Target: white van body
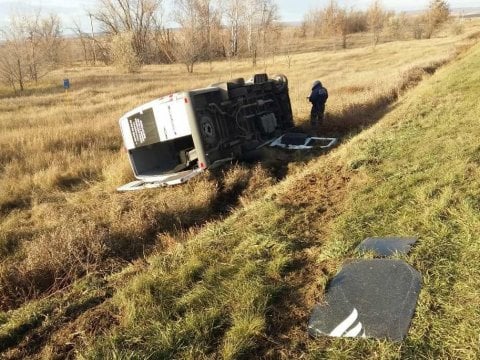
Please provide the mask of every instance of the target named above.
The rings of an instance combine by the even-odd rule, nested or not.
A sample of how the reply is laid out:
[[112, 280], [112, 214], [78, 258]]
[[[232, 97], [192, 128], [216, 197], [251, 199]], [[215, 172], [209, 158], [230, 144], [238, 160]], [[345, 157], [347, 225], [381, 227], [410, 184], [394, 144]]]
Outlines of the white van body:
[[189, 180], [206, 169], [220, 165], [274, 139], [287, 129], [293, 126], [293, 119], [288, 90], [288, 80], [282, 75], [269, 80], [266, 74], [255, 75], [254, 81], [245, 83], [243, 79], [238, 79], [234, 82], [223, 83], [196, 90], [175, 93], [146, 103], [126, 113], [120, 118], [119, 123], [125, 148], [128, 154], [133, 171], [137, 181], [120, 187], [118, 191], [125, 191], [179, 184]]

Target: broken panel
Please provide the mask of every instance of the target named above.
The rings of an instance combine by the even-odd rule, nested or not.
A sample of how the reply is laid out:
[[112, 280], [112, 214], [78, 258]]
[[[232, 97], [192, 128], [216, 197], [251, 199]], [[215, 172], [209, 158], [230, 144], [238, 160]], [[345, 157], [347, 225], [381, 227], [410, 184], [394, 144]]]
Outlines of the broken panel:
[[177, 185], [182, 184], [186, 182], [199, 174], [204, 170], [200, 169], [194, 169], [182, 172], [164, 176], [153, 176], [144, 180], [140, 180], [134, 181], [117, 188], [117, 191], [122, 192], [134, 191], [138, 190], [147, 189], [159, 188], [160, 187]]
[[277, 147], [285, 149], [294, 150], [306, 150], [316, 148], [326, 149], [330, 149], [338, 143], [338, 139], [332, 138], [311, 137], [306, 134], [300, 133], [287, 133], [276, 139], [269, 145], [272, 147]]
[[418, 297], [421, 287], [421, 275], [404, 261], [398, 260], [376, 259], [356, 261], [345, 266], [329, 285], [325, 298], [327, 304], [319, 305], [315, 308], [308, 327], [309, 333], [314, 336], [390, 339], [394, 341], [402, 341], [407, 334], [416, 306]]

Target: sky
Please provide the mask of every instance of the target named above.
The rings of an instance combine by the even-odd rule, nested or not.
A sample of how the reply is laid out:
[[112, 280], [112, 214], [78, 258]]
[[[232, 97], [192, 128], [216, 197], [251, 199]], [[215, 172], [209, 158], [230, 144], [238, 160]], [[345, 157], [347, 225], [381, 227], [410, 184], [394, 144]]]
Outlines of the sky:
[[[88, 29], [88, 20], [85, 15], [86, 10], [93, 10], [98, 0], [15, 0], [0, 0], [0, 27], [2, 27], [7, 23], [9, 15], [13, 12], [18, 13], [31, 12], [39, 8], [45, 13], [53, 12], [57, 14], [61, 17], [64, 27], [68, 28], [68, 24], [74, 19], [82, 24], [85, 29]], [[312, 8], [324, 6], [329, 0], [277, 0], [281, 13], [282, 21], [301, 21], [305, 13]], [[426, 7], [430, 0], [383, 0], [383, 3], [386, 8], [398, 11], [409, 11], [420, 10]], [[451, 8], [480, 7], [480, 0], [449, 0]], [[339, 0], [339, 4], [349, 7], [353, 7], [356, 9], [366, 9], [372, 0]], [[164, 0], [168, 4], [175, 0]]]

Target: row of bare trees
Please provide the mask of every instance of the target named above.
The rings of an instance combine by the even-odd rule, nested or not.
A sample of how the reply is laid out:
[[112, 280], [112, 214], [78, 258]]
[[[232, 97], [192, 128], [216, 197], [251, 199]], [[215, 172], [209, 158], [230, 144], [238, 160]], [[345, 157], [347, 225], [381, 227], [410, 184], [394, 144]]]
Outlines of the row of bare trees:
[[[290, 55], [289, 45], [298, 40], [288, 39], [279, 22], [279, 9], [275, 0], [176, 0], [168, 16], [164, 6], [164, 0], [97, 0], [97, 8], [87, 13], [89, 22], [87, 31], [74, 21], [73, 30], [76, 35], [75, 41], [81, 45], [85, 62], [94, 64], [98, 61], [115, 64], [127, 71], [136, 71], [142, 64], [179, 62], [185, 64], [188, 72], [193, 72], [195, 64], [200, 61], [211, 61], [219, 58], [250, 57], [254, 67], [260, 55], [265, 59], [267, 54], [275, 54], [278, 50]], [[341, 39], [342, 48], [346, 48], [349, 34], [370, 31], [373, 44], [377, 44], [387, 28], [398, 39], [407, 27], [418, 38], [430, 38], [438, 27], [448, 19], [450, 11], [447, 2], [443, 0], [431, 0], [429, 8], [424, 14], [414, 17], [403, 14], [397, 15], [386, 10], [380, 0], [373, 0], [367, 11], [352, 10], [340, 6], [336, 0], [332, 0], [323, 8], [309, 11], [300, 29], [295, 33], [301, 37], [326, 37], [335, 40]], [[57, 15], [42, 16], [39, 12], [31, 16], [12, 16], [9, 26], [1, 31], [0, 50], [0, 79], [14, 89], [22, 91], [28, 82], [36, 82], [60, 63], [60, 53], [66, 42], [61, 33], [61, 23]]]
[[[250, 56], [255, 67], [258, 56], [277, 50], [280, 33], [278, 6], [274, 0], [176, 0], [170, 18], [180, 27], [176, 31], [166, 30], [164, 25], [165, 13], [162, 0], [99, 0], [97, 11], [89, 13], [90, 19], [95, 19], [104, 34], [113, 39], [120, 38], [109, 42], [115, 46], [106, 47], [95, 41], [93, 31], [91, 36], [81, 32], [79, 26], [77, 32], [82, 40], [85, 56], [87, 52], [87, 44], [94, 44], [90, 52], [95, 62], [96, 47], [103, 60], [124, 63], [124, 67], [131, 70], [135, 68], [132, 64], [160, 63], [177, 61], [185, 64], [188, 72], [193, 72], [194, 64], [199, 61], [208, 61], [221, 57]], [[330, 37], [334, 40], [341, 38], [342, 47], [346, 49], [348, 34], [371, 31], [373, 45], [377, 45], [386, 28], [391, 35], [399, 39], [407, 26], [417, 37], [430, 37], [438, 26], [449, 17], [448, 3], [442, 0], [432, 0], [428, 11], [422, 16], [415, 17], [397, 16], [392, 12], [386, 10], [380, 0], [373, 0], [367, 11], [361, 11], [343, 8], [335, 0], [331, 0], [325, 8], [309, 11], [302, 26], [301, 35]]]
[[[132, 54], [137, 58], [126, 61], [130, 64], [137, 62], [138, 64], [181, 62], [186, 65], [188, 72], [193, 72], [194, 64], [200, 61], [209, 61], [221, 57], [251, 56], [255, 64], [258, 54], [264, 53], [272, 36], [278, 29], [279, 12], [275, 0], [178, 0], [174, 2], [172, 12], [167, 16], [162, 0], [98, 0], [98, 6], [96, 10], [89, 13], [89, 17], [94, 20], [103, 35], [109, 39], [107, 47], [100, 37], [95, 38], [94, 32], [84, 31], [77, 23], [74, 30], [81, 41], [85, 60], [93, 62], [98, 58], [106, 62], [121, 58], [126, 62], [124, 54]], [[167, 17], [170, 23], [175, 23], [174, 29], [168, 29], [165, 24]], [[117, 48], [119, 43], [124, 44], [128, 49]], [[124, 39], [119, 41], [113, 41], [117, 37]], [[114, 53], [119, 52], [124, 53], [118, 56]], [[130, 42], [124, 40], [130, 38]]]
[[[301, 36], [305, 37], [309, 36], [314, 37], [330, 37], [334, 40], [338, 38], [342, 38], [342, 47], [347, 48], [347, 38], [349, 34], [364, 32], [368, 30], [368, 23], [367, 14], [361, 11], [357, 11], [340, 7], [336, 1], [330, 1], [325, 8], [313, 9], [307, 13], [301, 27]], [[336, 42], [334, 42], [334, 47]]]
[[[170, 19], [179, 27], [173, 31], [165, 28], [164, 21], [166, 16], [162, 0], [99, 0], [99, 9], [91, 14], [99, 25], [103, 33], [113, 38], [125, 32], [131, 33], [131, 48], [141, 64], [179, 61], [186, 65], [188, 72], [193, 72], [194, 64], [200, 61], [210, 61], [219, 57], [233, 57], [241, 55], [250, 55], [255, 64], [258, 53], [266, 48], [270, 37], [279, 18], [277, 6], [275, 0], [175, 0]], [[85, 39], [90, 36], [85, 33], [77, 31]]]
[[431, 0], [428, 9], [422, 14], [414, 16], [408, 16], [404, 13], [398, 14], [385, 8], [381, 0], [373, 0], [366, 11], [360, 11], [340, 6], [336, 0], [331, 0], [325, 8], [312, 9], [305, 17], [301, 27], [301, 36], [306, 37], [331, 37], [335, 47], [336, 39], [341, 39], [342, 47], [347, 48], [347, 39], [350, 34], [369, 31], [372, 35], [372, 41], [374, 45], [378, 44], [382, 35], [388, 35], [393, 38], [398, 39], [404, 38], [408, 30], [415, 39], [430, 38], [434, 33], [450, 16], [449, 4], [444, 0]]

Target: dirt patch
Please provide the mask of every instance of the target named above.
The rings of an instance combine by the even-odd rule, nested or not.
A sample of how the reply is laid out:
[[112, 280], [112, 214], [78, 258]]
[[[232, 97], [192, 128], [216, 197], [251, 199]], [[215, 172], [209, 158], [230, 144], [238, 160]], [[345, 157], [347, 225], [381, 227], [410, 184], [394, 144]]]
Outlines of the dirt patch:
[[80, 348], [84, 344], [84, 340], [94, 338], [103, 334], [113, 327], [118, 325], [119, 321], [114, 312], [110, 303], [107, 301], [83, 313], [73, 321], [51, 334], [47, 343], [40, 353], [38, 354], [40, 358], [59, 359], [74, 359], [76, 354], [76, 349]]
[[319, 264], [317, 260], [324, 244], [330, 233], [330, 223], [342, 209], [343, 204], [346, 198], [348, 185], [351, 179], [349, 173], [341, 167], [336, 167], [328, 174], [310, 174], [302, 179], [286, 193], [281, 195], [277, 200], [292, 216], [298, 229], [297, 233], [300, 238], [294, 251], [294, 262], [282, 281], [284, 285], [284, 290], [270, 309], [267, 334], [260, 349], [261, 357], [269, 359], [292, 359], [299, 358], [305, 352], [308, 340], [307, 323], [313, 307], [322, 300], [326, 283], [323, 279], [334, 270], [327, 263]]

